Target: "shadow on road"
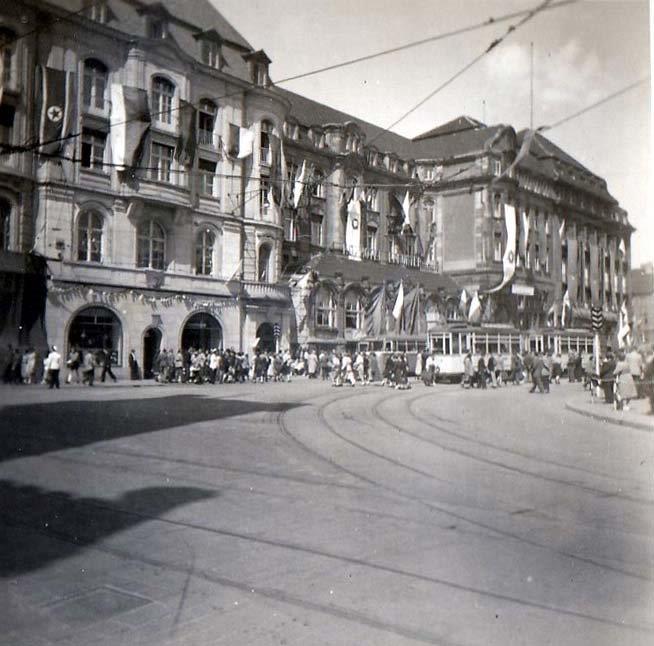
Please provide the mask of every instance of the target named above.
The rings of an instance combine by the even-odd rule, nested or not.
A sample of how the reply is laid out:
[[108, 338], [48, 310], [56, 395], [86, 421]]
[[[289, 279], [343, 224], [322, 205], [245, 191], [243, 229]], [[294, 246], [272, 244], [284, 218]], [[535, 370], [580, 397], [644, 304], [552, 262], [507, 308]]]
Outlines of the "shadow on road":
[[166, 429], [260, 412], [283, 412], [301, 404], [257, 402], [233, 399], [216, 399], [193, 395], [177, 395], [150, 399], [97, 401], [62, 401], [16, 406], [5, 406], [0, 411], [0, 461], [19, 457], [39, 455], [44, 453]]
[[5, 480], [0, 481], [0, 577], [13, 576], [41, 568], [54, 561], [71, 556], [78, 551], [116, 533], [165, 514], [174, 508], [217, 496], [215, 491], [189, 487], [152, 487], [130, 491], [115, 499], [104, 499], [72, 496], [64, 492], [44, 490], [38, 487], [21, 485]]

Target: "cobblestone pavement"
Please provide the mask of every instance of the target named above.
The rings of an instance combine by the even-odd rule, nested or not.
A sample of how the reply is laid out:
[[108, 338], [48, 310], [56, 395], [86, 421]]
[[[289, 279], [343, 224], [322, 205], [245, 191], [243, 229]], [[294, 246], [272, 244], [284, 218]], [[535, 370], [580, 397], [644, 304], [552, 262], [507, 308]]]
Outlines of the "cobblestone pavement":
[[566, 399], [581, 392], [576, 385], [553, 386], [551, 395], [529, 395], [526, 387], [465, 391], [455, 385], [397, 391], [381, 387], [335, 388], [301, 379], [289, 384], [131, 388], [1, 388], [0, 491], [0, 644], [9, 646], [168, 645], [394, 645], [648, 645], [654, 642], [652, 434], [584, 417], [565, 408]]

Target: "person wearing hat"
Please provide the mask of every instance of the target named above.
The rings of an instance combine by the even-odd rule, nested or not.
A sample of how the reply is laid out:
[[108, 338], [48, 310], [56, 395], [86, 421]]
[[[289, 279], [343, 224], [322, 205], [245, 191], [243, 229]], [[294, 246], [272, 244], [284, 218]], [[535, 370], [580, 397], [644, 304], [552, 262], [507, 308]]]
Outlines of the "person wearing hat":
[[49, 389], [53, 389], [55, 386], [58, 390], [60, 388], [59, 377], [61, 366], [62, 358], [55, 345], [53, 345], [45, 363], [45, 367], [47, 371], [48, 382], [49, 384]]

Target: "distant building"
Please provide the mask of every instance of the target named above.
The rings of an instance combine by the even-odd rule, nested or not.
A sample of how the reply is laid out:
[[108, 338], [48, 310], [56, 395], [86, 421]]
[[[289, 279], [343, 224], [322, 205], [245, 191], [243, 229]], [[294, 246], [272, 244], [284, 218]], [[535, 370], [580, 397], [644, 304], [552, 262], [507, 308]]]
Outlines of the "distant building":
[[[270, 58], [252, 46], [205, 0], [181, 4], [175, 0], [101, 0], [75, 12], [69, 0], [18, 2], [0, 10], [0, 44], [3, 66], [0, 106], [0, 306], [3, 340], [21, 344], [49, 342], [64, 348], [110, 349], [120, 370], [133, 347], [148, 374], [161, 348], [231, 347], [245, 351], [312, 344], [327, 347], [383, 347], [389, 336], [401, 341], [397, 348], [423, 347], [430, 330], [464, 323], [511, 328], [544, 349], [544, 331], [590, 329], [590, 304], [603, 305], [608, 334], [615, 328], [618, 309], [627, 295], [631, 229], [627, 216], [599, 178], [540, 134], [523, 146], [530, 133], [461, 117], [410, 140], [274, 85], [269, 76]], [[469, 315], [473, 296], [481, 300], [478, 316]], [[391, 314], [401, 300], [401, 317]]]
[[654, 343], [654, 263], [646, 263], [630, 272], [632, 324], [632, 336], [635, 343]]

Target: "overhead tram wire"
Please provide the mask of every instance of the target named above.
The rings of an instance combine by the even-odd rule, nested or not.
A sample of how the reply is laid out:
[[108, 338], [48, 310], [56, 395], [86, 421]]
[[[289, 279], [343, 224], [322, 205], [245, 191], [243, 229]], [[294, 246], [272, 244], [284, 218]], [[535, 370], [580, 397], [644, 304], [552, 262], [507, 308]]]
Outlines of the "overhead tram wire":
[[[441, 40], [505, 22], [521, 16], [529, 15], [534, 10], [522, 10], [503, 15], [496, 18], [491, 17], [484, 21], [450, 31], [437, 34], [429, 37], [377, 52], [315, 69], [307, 72], [287, 77], [276, 81], [276, 84], [285, 83], [321, 73], [338, 69], [390, 54], [399, 52]], [[542, 8], [549, 10], [575, 3], [578, 0], [561, 0]]]
[[[492, 51], [500, 44], [511, 34], [549, 6], [552, 0], [545, 0], [543, 3], [531, 10], [515, 25], [510, 25], [504, 34], [492, 41], [486, 49], [448, 79], [442, 83], [419, 102], [413, 106], [392, 123], [374, 136], [366, 145], [371, 145], [384, 134], [392, 129], [436, 95], [457, 79]], [[572, 0], [567, 4], [573, 4], [578, 0]]]
[[[336, 64], [320, 70], [312, 70], [308, 72], [274, 82], [273, 86], [279, 84], [317, 74], [323, 71], [334, 69], [381, 56], [400, 50], [418, 46], [441, 39], [483, 28], [509, 20], [514, 17], [523, 16], [528, 19], [537, 11], [559, 8], [578, 2], [578, 0], [561, 0], [552, 4], [550, 0], [546, 0], [544, 9], [526, 10], [503, 15], [496, 18], [492, 17], [483, 22], [453, 31], [440, 34], [400, 46], [391, 50], [386, 50]], [[222, 95], [204, 98], [196, 103], [189, 103], [183, 107], [181, 104], [166, 111], [152, 112], [149, 116], [154, 117], [164, 113], [169, 114], [190, 107], [199, 108], [201, 102], [206, 101], [220, 102], [222, 99], [234, 97], [247, 92], [249, 88], [245, 87]], [[139, 120], [137, 117], [109, 124], [109, 129]], [[36, 142], [30, 145], [30, 151], [44, 144]], [[82, 133], [74, 133], [66, 138], [78, 137]], [[0, 150], [0, 155], [8, 153]], [[394, 123], [385, 130], [394, 127]], [[509, 28], [510, 32], [515, 28]], [[522, 24], [522, 20], [518, 25]]]

